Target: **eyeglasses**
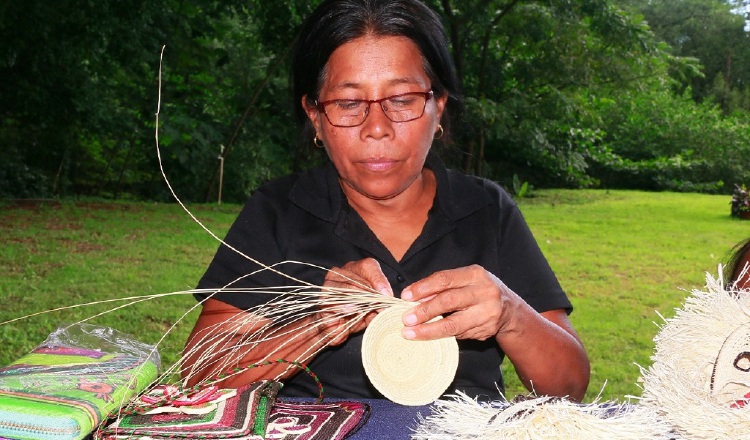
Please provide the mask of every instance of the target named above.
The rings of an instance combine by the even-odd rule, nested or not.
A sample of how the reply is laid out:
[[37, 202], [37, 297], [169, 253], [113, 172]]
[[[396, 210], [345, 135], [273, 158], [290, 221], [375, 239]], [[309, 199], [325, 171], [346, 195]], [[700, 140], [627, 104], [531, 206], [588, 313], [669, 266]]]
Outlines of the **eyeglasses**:
[[418, 119], [423, 116], [427, 101], [433, 97], [434, 93], [431, 89], [427, 92], [413, 92], [389, 96], [376, 100], [350, 99], [339, 99], [320, 102], [314, 101], [317, 110], [325, 114], [331, 125], [338, 127], [354, 127], [363, 124], [369, 114], [371, 105], [376, 103], [380, 105], [387, 118], [394, 122], [406, 122]]

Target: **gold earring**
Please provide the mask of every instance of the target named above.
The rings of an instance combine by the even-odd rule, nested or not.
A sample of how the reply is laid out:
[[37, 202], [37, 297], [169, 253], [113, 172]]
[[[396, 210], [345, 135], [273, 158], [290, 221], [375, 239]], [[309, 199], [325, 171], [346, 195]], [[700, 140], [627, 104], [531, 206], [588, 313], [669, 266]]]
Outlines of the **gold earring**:
[[323, 148], [325, 145], [321, 139], [319, 139], [318, 134], [319, 133], [316, 133], [313, 141], [315, 146], [319, 148]]
[[438, 124], [436, 134], [435, 132], [434, 139], [436, 139], [437, 140], [442, 138], [444, 134], [444, 130], [441, 124]]

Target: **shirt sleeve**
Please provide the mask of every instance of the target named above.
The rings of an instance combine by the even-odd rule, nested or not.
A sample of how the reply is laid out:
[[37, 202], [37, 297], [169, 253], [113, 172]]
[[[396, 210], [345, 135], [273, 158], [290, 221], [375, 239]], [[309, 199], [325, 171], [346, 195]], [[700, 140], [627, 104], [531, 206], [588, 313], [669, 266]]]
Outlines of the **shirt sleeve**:
[[[227, 234], [197, 286], [198, 289], [208, 289], [208, 292], [200, 292], [195, 295], [198, 300], [203, 300], [209, 296], [241, 309], [247, 309], [272, 300], [276, 295], [256, 291], [268, 287], [289, 285], [293, 283], [290, 279], [267, 267], [284, 260], [276, 239], [277, 219], [282, 214], [277, 200], [262, 191], [256, 191], [247, 202], [230, 228]], [[247, 292], [227, 292], [226, 288], [244, 288]]]
[[499, 272], [498, 276], [505, 284], [521, 297], [538, 312], [542, 312], [555, 309], [565, 309], [569, 314], [573, 308], [538, 244], [517, 205], [507, 193], [498, 187], [499, 213], [499, 221], [500, 229], [498, 234]]

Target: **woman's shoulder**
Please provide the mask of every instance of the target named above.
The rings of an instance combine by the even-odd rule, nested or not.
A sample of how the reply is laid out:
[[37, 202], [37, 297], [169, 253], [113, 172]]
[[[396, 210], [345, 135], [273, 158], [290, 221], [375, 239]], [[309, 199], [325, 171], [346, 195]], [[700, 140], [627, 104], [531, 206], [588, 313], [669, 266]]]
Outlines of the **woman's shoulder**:
[[482, 200], [491, 205], [497, 205], [501, 208], [511, 208], [516, 206], [516, 202], [504, 188], [496, 181], [487, 178], [469, 174], [453, 169], [447, 169], [446, 172], [450, 186], [451, 193], [451, 197], [455, 199], [475, 200], [477, 201]]
[[245, 206], [251, 206], [261, 209], [290, 213], [301, 210], [326, 220], [334, 218], [340, 206], [340, 189], [336, 182], [336, 175], [330, 171], [328, 164], [318, 167], [274, 178], [263, 184], [253, 191]]
[[304, 188], [313, 191], [319, 191], [325, 181], [325, 167], [319, 167], [275, 177], [263, 183], [253, 190], [250, 195], [250, 199], [257, 197], [269, 198], [273, 199], [277, 198], [286, 200], [290, 198], [291, 194], [298, 188]]

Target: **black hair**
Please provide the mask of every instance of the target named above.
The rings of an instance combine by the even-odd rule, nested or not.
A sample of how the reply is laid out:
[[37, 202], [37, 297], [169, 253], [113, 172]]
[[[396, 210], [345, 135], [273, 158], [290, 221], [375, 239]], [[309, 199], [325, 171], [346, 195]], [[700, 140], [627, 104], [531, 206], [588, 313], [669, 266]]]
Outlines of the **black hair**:
[[732, 253], [725, 265], [723, 271], [724, 280], [726, 288], [731, 288], [734, 283], [738, 281], [739, 276], [744, 268], [745, 255], [750, 255], [750, 239], [747, 239], [734, 246]]
[[441, 19], [436, 13], [419, 0], [324, 0], [304, 22], [298, 35], [292, 57], [292, 80], [294, 115], [300, 129], [303, 142], [313, 142], [314, 130], [301, 103], [302, 97], [306, 95], [311, 103], [318, 98], [324, 77], [326, 64], [331, 55], [339, 46], [366, 35], [383, 36], [399, 36], [408, 38], [414, 42], [422, 54], [425, 72], [430, 79], [435, 96], [447, 96], [448, 100], [441, 121], [444, 131], [443, 141], [449, 139], [451, 122], [461, 111], [463, 106], [459, 82], [451, 56]]

